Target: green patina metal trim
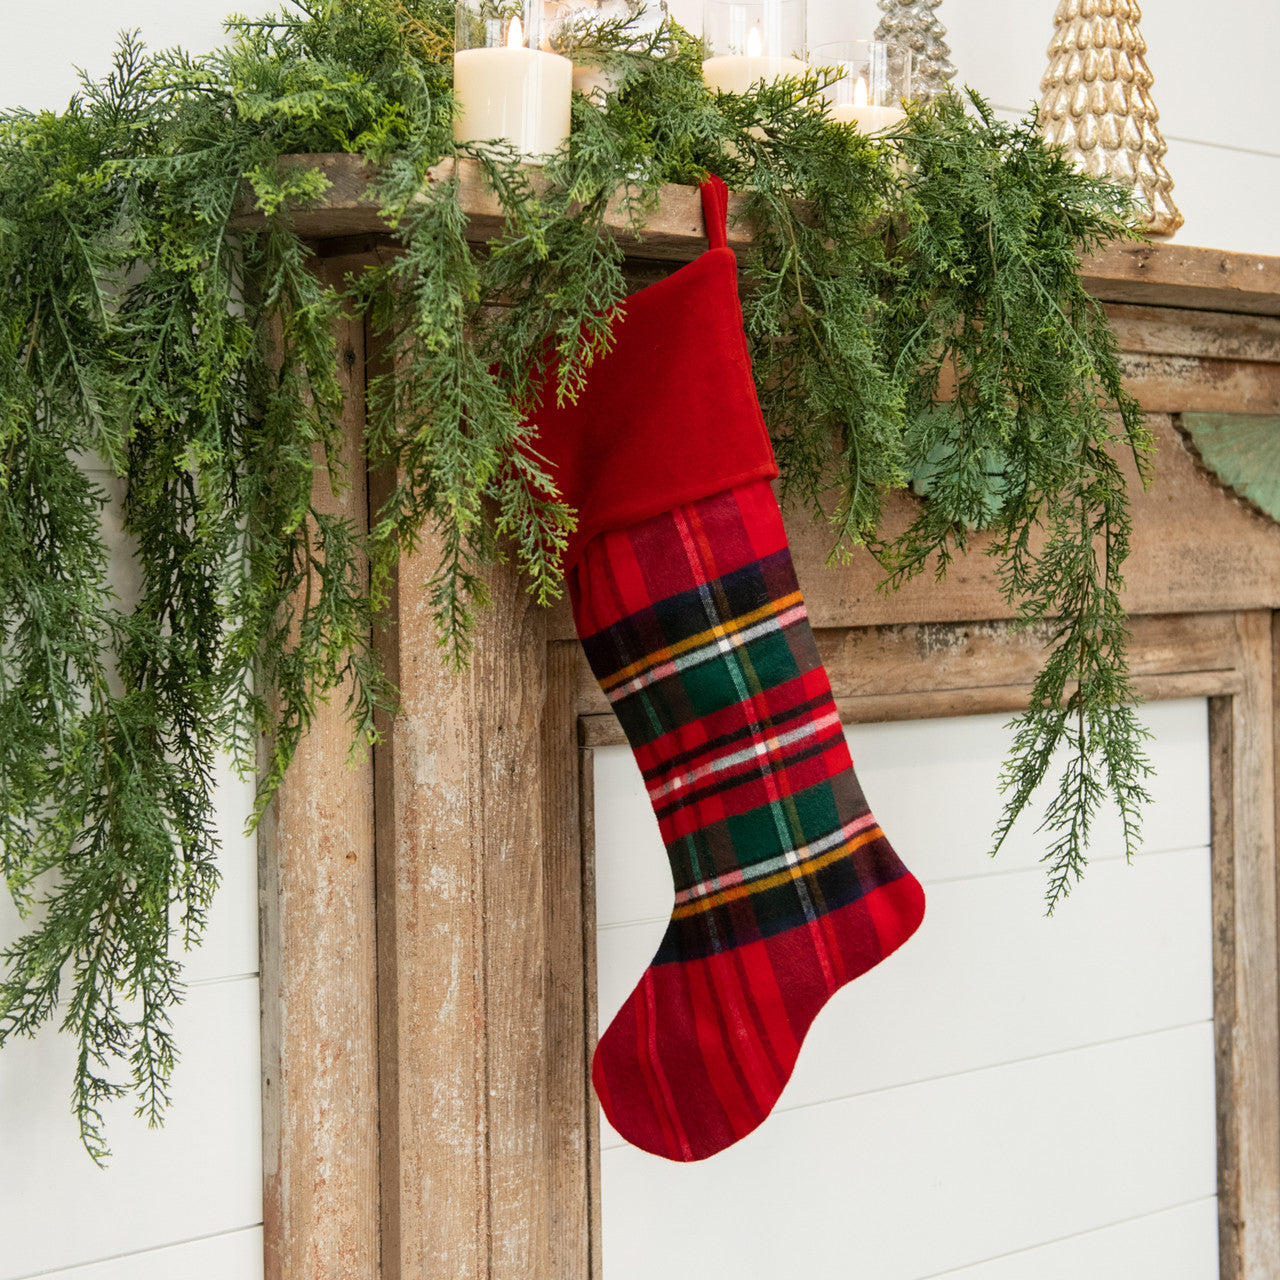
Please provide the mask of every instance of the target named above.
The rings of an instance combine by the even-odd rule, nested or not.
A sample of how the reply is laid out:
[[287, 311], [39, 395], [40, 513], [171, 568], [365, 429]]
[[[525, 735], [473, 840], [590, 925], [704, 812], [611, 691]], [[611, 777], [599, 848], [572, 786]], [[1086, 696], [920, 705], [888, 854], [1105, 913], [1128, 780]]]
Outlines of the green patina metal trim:
[[1183, 413], [1181, 422], [1205, 465], [1222, 482], [1274, 520], [1280, 521], [1280, 415], [1225, 413]]

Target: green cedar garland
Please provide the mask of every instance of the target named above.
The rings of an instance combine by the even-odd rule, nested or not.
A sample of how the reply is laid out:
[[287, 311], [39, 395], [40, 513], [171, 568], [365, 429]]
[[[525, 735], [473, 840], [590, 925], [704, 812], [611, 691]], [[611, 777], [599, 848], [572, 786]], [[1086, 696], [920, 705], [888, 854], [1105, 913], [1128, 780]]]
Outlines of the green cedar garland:
[[[710, 170], [744, 193], [761, 238], [747, 262], [746, 320], [761, 396], [790, 498], [831, 518], [837, 551], [870, 546], [893, 584], [964, 549], [971, 527], [987, 527], [1008, 599], [1056, 640], [1002, 778], [1009, 797], [998, 844], [1064, 746], [1068, 756], [1049, 815], [1050, 908], [1082, 872], [1091, 817], [1108, 796], [1121, 807], [1132, 852], [1146, 769], [1127, 671], [1120, 573], [1130, 530], [1117, 446], [1143, 460], [1151, 447], [1102, 313], [1081, 289], [1076, 254], [1132, 233], [1131, 211], [1113, 187], [1080, 175], [1040, 141], [1033, 123], [1001, 124], [979, 99], [940, 98], [883, 141], [828, 123], [807, 100], [815, 85], [785, 82], [746, 96], [711, 96], [700, 84], [700, 44], [670, 22], [654, 34], [617, 21], [578, 33], [620, 83], [601, 109], [575, 97], [573, 143], [549, 164], [537, 189], [512, 153], [452, 144], [451, 5], [441, 0], [306, 0], [278, 17], [230, 22], [231, 44], [212, 55], [150, 54], [126, 36], [111, 73], [57, 114], [0, 114], [0, 859], [30, 930], [7, 949], [0, 995], [0, 1043], [57, 1017], [80, 1046], [72, 1100], [89, 1153], [104, 1159], [103, 1103], [131, 1093], [150, 1122], [162, 1117], [175, 1053], [168, 1015], [181, 994], [179, 947], [198, 943], [217, 878], [211, 778], [220, 748], [250, 772], [264, 756], [255, 820], [279, 783], [318, 703], [350, 676], [354, 751], [373, 741], [373, 711], [395, 701], [366, 643], [395, 561], [431, 527], [441, 536], [431, 593], [440, 640], [462, 662], [488, 564], [514, 553], [540, 601], [559, 595], [558, 556], [574, 514], [544, 492], [523, 416], [550, 352], [559, 358], [559, 394], [570, 396], [609, 338], [609, 312], [625, 293], [620, 249], [602, 230], [606, 204], [617, 195], [638, 228], [664, 182], [695, 182]], [[397, 373], [371, 386], [369, 460], [401, 476], [368, 535], [311, 507], [316, 467], [335, 471], [341, 402], [332, 320], [352, 300], [385, 330]], [[324, 194], [319, 173], [276, 165], [281, 154], [363, 152], [378, 168], [376, 195], [405, 252], [338, 293], [318, 283], [286, 210]], [[477, 160], [508, 212], [507, 236], [480, 252], [468, 244], [454, 183], [425, 181], [429, 168], [455, 153]], [[96, 453], [121, 480], [138, 581], [136, 602], [112, 595], [99, 519], [107, 498], [80, 463]], [[906, 534], [887, 540], [878, 529], [883, 495], [927, 467], [931, 494]], [[228, 224], [246, 182], [266, 216], [263, 230], [237, 235]], [[935, 402], [945, 368], [955, 371], [954, 399]], [[357, 573], [362, 549], [372, 556], [372, 592]]]

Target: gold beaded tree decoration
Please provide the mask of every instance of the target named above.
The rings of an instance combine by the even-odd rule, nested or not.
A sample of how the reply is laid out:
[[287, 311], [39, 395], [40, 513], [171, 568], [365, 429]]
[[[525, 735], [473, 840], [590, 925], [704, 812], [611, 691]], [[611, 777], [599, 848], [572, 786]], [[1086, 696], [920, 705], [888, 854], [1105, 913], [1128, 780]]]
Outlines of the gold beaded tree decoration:
[[1145, 59], [1147, 45], [1139, 30], [1141, 11], [1137, 0], [1059, 0], [1055, 16], [1055, 31], [1048, 50], [1049, 65], [1041, 83], [1040, 128], [1048, 141], [1058, 144], [1089, 174], [1110, 179], [1133, 189], [1146, 214], [1147, 230], [1154, 235], [1172, 235], [1185, 221], [1172, 198], [1173, 182], [1162, 160], [1168, 148], [1158, 129], [1158, 114], [1150, 94], [1153, 78]]

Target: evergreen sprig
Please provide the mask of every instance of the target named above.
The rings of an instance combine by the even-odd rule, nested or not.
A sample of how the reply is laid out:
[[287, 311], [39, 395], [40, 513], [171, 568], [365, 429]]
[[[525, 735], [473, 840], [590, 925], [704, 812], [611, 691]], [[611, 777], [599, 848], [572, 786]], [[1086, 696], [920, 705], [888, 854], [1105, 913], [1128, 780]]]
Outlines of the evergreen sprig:
[[[607, 209], [620, 209], [638, 233], [666, 182], [696, 182], [712, 171], [746, 194], [758, 241], [745, 266], [744, 312], [761, 399], [790, 497], [831, 518], [837, 554], [865, 544], [886, 564], [889, 587], [931, 565], [940, 573], [980, 526], [1010, 603], [1056, 638], [1006, 767], [1003, 838], [1064, 745], [1070, 753], [1048, 816], [1051, 906], [1081, 873], [1092, 815], [1108, 795], [1120, 806], [1132, 850], [1146, 767], [1128, 679], [1119, 589], [1130, 524], [1116, 449], [1149, 450], [1140, 412], [1124, 391], [1112, 333], [1080, 283], [1077, 254], [1133, 232], [1118, 191], [1074, 172], [1026, 123], [1005, 126], [976, 98], [945, 97], [874, 141], [826, 118], [814, 99], [821, 75], [731, 96], [702, 87], [700, 43], [673, 23], [605, 22], [562, 33], [612, 84], [591, 100], [574, 95], [572, 141], [535, 174], [509, 148], [452, 142], [452, 5], [444, 0], [305, 0], [270, 18], [230, 20], [228, 46], [206, 56], [147, 52], [126, 35], [109, 76], [85, 83], [64, 112], [0, 114], [0, 860], [30, 929], [4, 952], [0, 1042], [57, 1018], [80, 1046], [73, 1101], [89, 1153], [104, 1159], [103, 1103], [131, 1092], [152, 1123], [162, 1116], [175, 1053], [168, 1016], [182, 994], [179, 950], [199, 942], [217, 879], [212, 775], [219, 750], [259, 776], [256, 822], [324, 698], [345, 687], [357, 751], [373, 739], [373, 713], [395, 702], [368, 644], [394, 565], [429, 532], [440, 550], [430, 589], [440, 643], [461, 663], [491, 563], [513, 553], [543, 602], [560, 592], [559, 557], [575, 518], [549, 485], [527, 417], [538, 393], [572, 398], [610, 342], [610, 322], [626, 291], [620, 248], [605, 231]], [[324, 176], [278, 157], [331, 150], [364, 154], [375, 169], [374, 194], [402, 252], [340, 288], [321, 283], [289, 212], [324, 195]], [[333, 321], [352, 306], [381, 329], [389, 370], [369, 387], [368, 464], [395, 478], [366, 531], [316, 507], [317, 473], [339, 486], [342, 394]], [[453, 157], [473, 160], [504, 207], [505, 234], [486, 247], [468, 242]], [[113, 580], [102, 525], [109, 495], [86, 461], [96, 456], [122, 492], [133, 577]], [[890, 539], [879, 527], [884, 494], [927, 473], [931, 492], [907, 533]], [[238, 232], [234, 212], [247, 189], [264, 217], [259, 230]]]

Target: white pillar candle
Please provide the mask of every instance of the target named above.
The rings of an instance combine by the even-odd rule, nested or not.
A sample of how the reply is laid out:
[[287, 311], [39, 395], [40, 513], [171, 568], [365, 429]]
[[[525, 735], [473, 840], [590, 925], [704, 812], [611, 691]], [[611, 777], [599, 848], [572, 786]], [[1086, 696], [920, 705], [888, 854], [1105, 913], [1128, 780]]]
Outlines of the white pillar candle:
[[595, 96], [597, 102], [602, 102], [605, 96], [616, 89], [621, 80], [617, 72], [605, 73], [597, 62], [574, 63], [573, 69], [572, 84], [573, 89], [589, 97]]
[[761, 50], [761, 35], [756, 27], [747, 32], [746, 53], [715, 56], [705, 60], [702, 65], [704, 83], [712, 89], [741, 94], [745, 93], [762, 80], [768, 82], [784, 77], [801, 77], [809, 71], [808, 63], [792, 57], [762, 55]]
[[525, 48], [519, 17], [511, 20], [506, 47], [459, 49], [454, 57], [454, 92], [461, 111], [453, 126], [456, 141], [509, 140], [526, 157], [544, 156], [555, 151], [570, 133], [573, 66], [568, 58], [542, 50]]
[[840, 104], [831, 107], [829, 113], [831, 119], [840, 122], [851, 122], [856, 124], [861, 132], [868, 134], [876, 133], [888, 128], [905, 118], [906, 114], [903, 110], [892, 107]]
[[705, 60], [702, 65], [704, 82], [709, 88], [741, 94], [748, 92], [754, 85], [762, 80], [769, 82], [785, 76], [802, 77], [809, 69], [806, 63], [795, 58], [740, 55], [724, 55]]
[[866, 81], [859, 76], [854, 89], [854, 103], [831, 103], [828, 97], [830, 118], [835, 121], [855, 124], [863, 134], [874, 134], [890, 127], [906, 117], [906, 112], [896, 106], [869, 105]]

